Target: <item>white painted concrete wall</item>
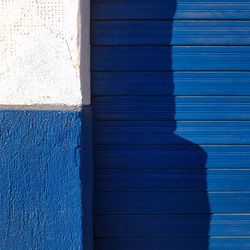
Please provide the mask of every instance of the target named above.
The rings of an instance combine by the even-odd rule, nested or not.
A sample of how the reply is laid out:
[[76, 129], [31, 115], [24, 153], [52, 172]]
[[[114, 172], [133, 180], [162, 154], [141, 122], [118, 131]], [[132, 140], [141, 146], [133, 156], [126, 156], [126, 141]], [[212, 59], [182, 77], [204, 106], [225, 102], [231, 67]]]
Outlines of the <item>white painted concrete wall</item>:
[[[37, 104], [79, 106], [82, 102], [80, 71], [80, 7], [79, 0], [5, 0], [0, 2], [0, 100], [0, 104], [5, 105], [32, 105]], [[89, 65], [85, 65], [86, 69], [86, 76], [82, 75], [89, 83]], [[88, 44], [88, 34], [86, 34], [85, 43]], [[86, 48], [85, 49], [86, 56], [89, 57]], [[90, 32], [87, 28], [85, 32]]]

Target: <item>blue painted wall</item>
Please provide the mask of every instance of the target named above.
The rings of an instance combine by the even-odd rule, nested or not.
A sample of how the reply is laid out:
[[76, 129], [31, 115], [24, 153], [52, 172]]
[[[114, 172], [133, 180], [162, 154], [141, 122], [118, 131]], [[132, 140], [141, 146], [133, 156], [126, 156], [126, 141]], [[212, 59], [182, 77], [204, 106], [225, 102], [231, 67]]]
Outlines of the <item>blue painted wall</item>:
[[[0, 215], [1, 219], [0, 236], [0, 249], [90, 249], [92, 243], [91, 232], [91, 227], [87, 227], [87, 223], [92, 224], [90, 211], [92, 211], [92, 207], [89, 201], [91, 197], [91, 150], [86, 151], [91, 141], [91, 133], [86, 133], [89, 128], [91, 116], [91, 111], [87, 108], [80, 112], [74, 111], [0, 110], [0, 191]], [[84, 218], [90, 218], [87, 222]], [[88, 192], [88, 197], [84, 195]]]

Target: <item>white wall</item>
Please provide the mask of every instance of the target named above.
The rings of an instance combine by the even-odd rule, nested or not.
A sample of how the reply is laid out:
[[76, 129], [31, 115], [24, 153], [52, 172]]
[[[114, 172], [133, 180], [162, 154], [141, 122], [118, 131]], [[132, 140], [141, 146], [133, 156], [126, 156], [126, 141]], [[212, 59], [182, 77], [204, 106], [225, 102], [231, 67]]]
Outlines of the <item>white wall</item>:
[[[6, 0], [0, 2], [0, 105], [31, 105], [38, 104], [78, 106], [82, 104], [82, 99], [80, 73], [80, 14], [80, 7], [79, 0]], [[88, 51], [89, 37], [89, 30], [85, 27], [86, 33], [84, 40], [86, 57], [89, 57]], [[89, 84], [89, 59], [84, 64], [85, 69], [82, 70], [85, 74], [87, 84]], [[85, 12], [87, 23], [89, 9]]]

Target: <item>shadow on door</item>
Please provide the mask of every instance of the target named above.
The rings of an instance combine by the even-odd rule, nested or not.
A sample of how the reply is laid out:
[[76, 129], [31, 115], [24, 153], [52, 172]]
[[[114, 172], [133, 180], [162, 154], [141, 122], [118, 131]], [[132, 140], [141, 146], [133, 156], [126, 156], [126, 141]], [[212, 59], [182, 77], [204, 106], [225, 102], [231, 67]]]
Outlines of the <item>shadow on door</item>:
[[[159, 159], [155, 159], [154, 164], [150, 170], [141, 169], [137, 171], [137, 179], [140, 180], [136, 185], [146, 187], [147, 191], [142, 194], [138, 192], [138, 197], [134, 199], [135, 192], [127, 192], [126, 200], [137, 200], [134, 203], [126, 204], [128, 211], [122, 215], [110, 216], [110, 220], [100, 226], [102, 222], [96, 221], [97, 226], [96, 231], [109, 231], [111, 227], [123, 228], [124, 235], [111, 237], [110, 243], [107, 244], [105, 240], [97, 239], [95, 245], [96, 250], [170, 250], [208, 250], [209, 246], [208, 237], [209, 232], [210, 212], [207, 190], [206, 163], [207, 157], [206, 152], [198, 145], [193, 142], [181, 137], [176, 134], [178, 124], [175, 119], [175, 114], [174, 75], [171, 70], [172, 60], [172, 42], [173, 22], [171, 18], [166, 22], [166, 36], [164, 39], [169, 47], [169, 53], [165, 55], [166, 65], [169, 65], [169, 70], [166, 74], [165, 84], [168, 91], [169, 100], [166, 104], [169, 108], [165, 123], [161, 123], [161, 129], [167, 132], [166, 141], [161, 141], [161, 145], [147, 145], [147, 150], [155, 151], [158, 147], [164, 155]], [[152, 162], [152, 153], [145, 152], [134, 157], [135, 165], [138, 163], [142, 164], [148, 161]], [[174, 18], [176, 7], [176, 1], [172, 0], [165, 0], [171, 2], [171, 8], [166, 10]], [[109, 206], [115, 210], [118, 201], [115, 197], [109, 201]], [[102, 206], [106, 199], [96, 200], [96, 206]], [[136, 130], [140, 124], [143, 130], [145, 121], [137, 122]], [[142, 200], [144, 206], [139, 213], [137, 207], [139, 207]], [[159, 176], [159, 183], [155, 180], [155, 176]], [[136, 212], [132, 212], [134, 207]], [[158, 120], [150, 120], [154, 122]], [[158, 175], [162, 172], [162, 176]]]

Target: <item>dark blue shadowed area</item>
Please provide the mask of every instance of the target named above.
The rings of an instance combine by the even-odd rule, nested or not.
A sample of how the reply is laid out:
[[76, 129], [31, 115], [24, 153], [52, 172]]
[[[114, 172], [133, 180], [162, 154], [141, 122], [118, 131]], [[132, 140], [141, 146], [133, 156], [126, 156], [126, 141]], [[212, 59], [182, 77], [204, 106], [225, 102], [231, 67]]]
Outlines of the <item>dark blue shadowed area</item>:
[[[123, 36], [122, 45], [128, 40], [129, 45], [123, 52], [123, 47], [118, 44], [109, 44], [106, 39], [98, 40], [98, 34], [109, 38], [104, 29], [95, 30], [99, 24], [95, 23], [92, 28], [92, 45], [98, 44], [92, 48], [93, 112], [94, 117], [95, 193], [95, 250], [167, 250], [180, 250], [184, 249], [197, 250], [209, 250], [210, 209], [208, 198], [207, 173], [206, 167], [207, 154], [200, 146], [179, 134], [176, 109], [176, 102], [172, 56], [172, 39], [173, 19], [175, 15], [177, 2], [173, 0], [168, 0], [160, 12], [167, 14], [168, 21], [164, 31], [164, 43], [165, 49], [160, 54], [156, 53], [153, 46], [149, 47], [140, 46], [140, 41], [133, 45], [133, 27], [123, 23], [122, 29]], [[151, 76], [151, 80], [146, 81], [147, 71], [160, 71], [164, 68], [169, 70], [160, 80], [161, 92], [154, 95], [153, 91], [158, 77]], [[97, 7], [106, 2], [94, 2], [92, 11], [94, 19], [97, 14], [105, 17], [105, 13], [100, 14]], [[145, 79], [141, 88], [133, 88], [133, 81], [137, 83]], [[152, 97], [161, 101], [160, 108], [152, 101]], [[115, 27], [120, 20], [111, 22], [111, 27]], [[131, 76], [131, 80], [125, 82], [126, 74]], [[116, 6], [126, 3], [122, 1], [116, 2]], [[116, 83], [110, 87], [108, 79]], [[140, 1], [134, 1], [135, 7]], [[151, 0], [151, 5], [154, 10], [154, 5]], [[145, 57], [141, 51], [145, 50]], [[138, 52], [139, 59], [135, 58]], [[120, 83], [125, 88], [119, 87]], [[120, 51], [118, 56], [116, 49]], [[133, 73], [136, 78], [132, 79]]]
[[82, 241], [82, 245], [80, 249], [89, 250], [93, 250], [93, 209], [94, 211], [93, 202], [93, 125], [92, 108], [89, 106], [82, 106], [81, 117], [82, 124], [81, 129], [81, 134], [80, 145], [81, 145], [78, 149], [80, 152], [80, 159], [81, 164], [80, 173], [81, 184], [82, 186], [81, 193], [82, 215], [81, 225], [83, 234]]

